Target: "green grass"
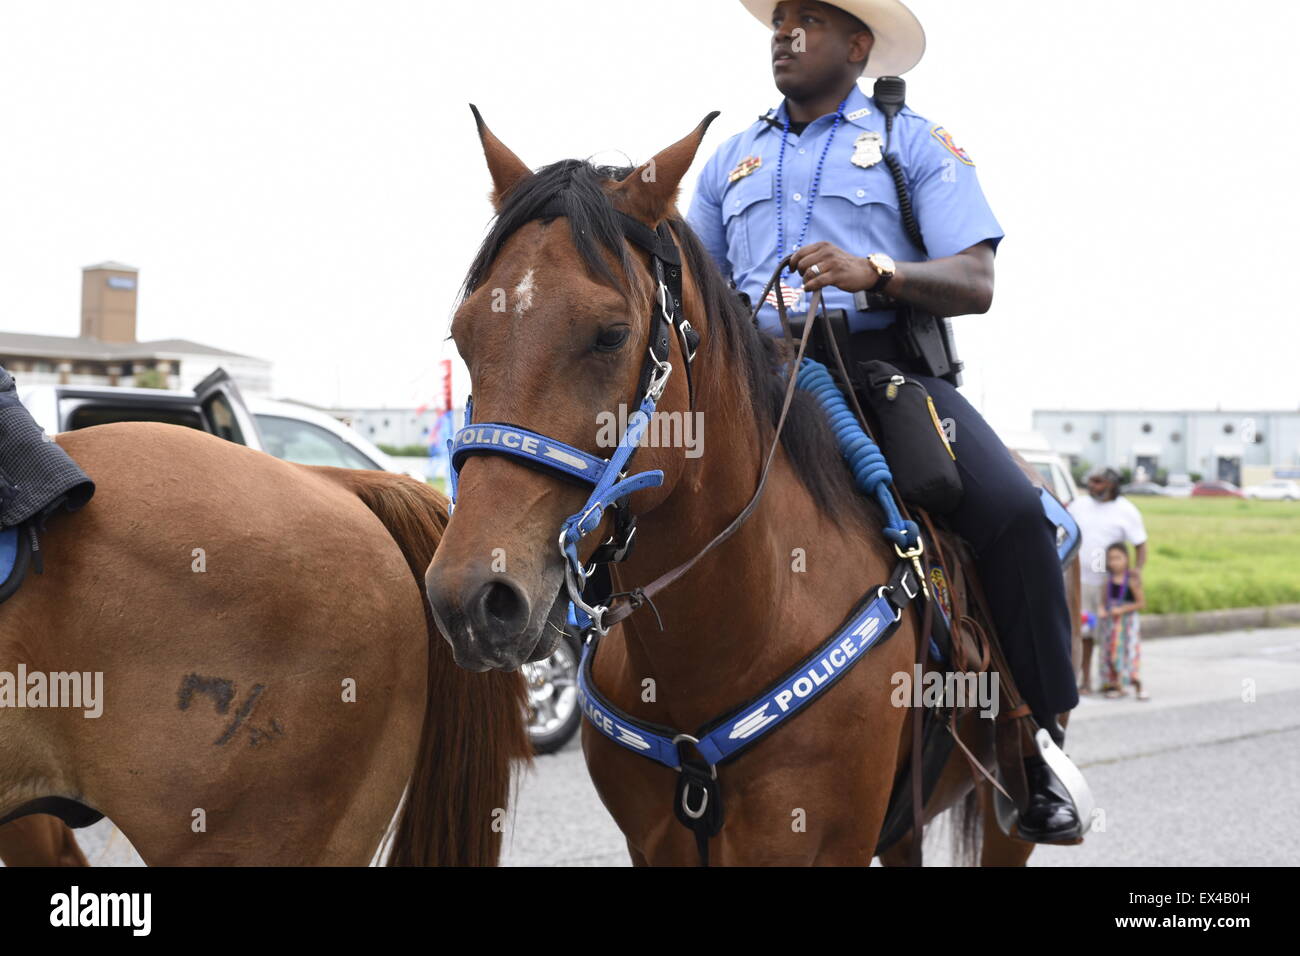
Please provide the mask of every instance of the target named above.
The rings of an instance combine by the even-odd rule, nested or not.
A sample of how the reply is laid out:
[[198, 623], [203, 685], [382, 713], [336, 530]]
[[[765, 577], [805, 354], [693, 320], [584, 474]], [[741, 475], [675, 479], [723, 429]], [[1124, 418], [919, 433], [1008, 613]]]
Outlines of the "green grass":
[[1300, 602], [1300, 504], [1293, 502], [1250, 501], [1226, 498], [1161, 498], [1137, 496], [1131, 498], [1143, 515], [1149, 537], [1145, 577], [1148, 613], [1182, 612]]

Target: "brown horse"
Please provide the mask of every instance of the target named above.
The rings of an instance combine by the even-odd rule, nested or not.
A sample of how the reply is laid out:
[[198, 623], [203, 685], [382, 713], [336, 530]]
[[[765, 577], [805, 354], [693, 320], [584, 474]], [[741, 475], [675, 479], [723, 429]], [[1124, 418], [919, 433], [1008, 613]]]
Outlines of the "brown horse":
[[[775, 345], [753, 327], [700, 244], [675, 211], [676, 188], [694, 158], [708, 122], [637, 169], [615, 171], [569, 160], [532, 172], [478, 120], [498, 216], [470, 272], [451, 332], [471, 374], [476, 422], [511, 423], [604, 458], [611, 450], [596, 443], [602, 417], [636, 405], [656, 291], [647, 255], [623, 236], [620, 212], [651, 228], [667, 221], [682, 257], [683, 315], [702, 337], [691, 372], [694, 393], [692, 405], [680, 341], [672, 339], [672, 372], [657, 409], [662, 416], [697, 415], [703, 426], [703, 454], [687, 455], [681, 447], [639, 447], [632, 471], [663, 469], [663, 485], [634, 493], [629, 504], [639, 520], [634, 553], [613, 571], [615, 590], [646, 584], [695, 555], [738, 515], [753, 496], [784, 394]], [[881, 513], [856, 492], [820, 409], [801, 394], [793, 404], [758, 508], [740, 529], [601, 643], [593, 666], [596, 684], [615, 706], [646, 722], [690, 730], [734, 709], [776, 680], [831, 635], [864, 593], [886, 583], [897, 560], [880, 531]], [[710, 861], [725, 864], [867, 864], [874, 854], [895, 777], [910, 755], [908, 709], [890, 706], [891, 674], [910, 672], [917, 650], [916, 621], [908, 614], [896, 635], [870, 652], [833, 690], [738, 759], [717, 768], [726, 809], [725, 826], [710, 842]], [[425, 580], [436, 620], [462, 665], [509, 668], [550, 651], [565, 609], [564, 564], [556, 544], [562, 520], [584, 506], [588, 488], [500, 455], [479, 454], [463, 462], [456, 510]], [[611, 742], [587, 725], [582, 736], [590, 773], [636, 864], [695, 864], [694, 835], [674, 819], [674, 772]], [[1033, 847], [1005, 839], [986, 810], [983, 863], [1023, 863]], [[955, 757], [927, 810], [930, 817], [972, 791], [970, 770]], [[608, 517], [581, 557], [610, 534]], [[906, 858], [905, 841], [890, 854], [890, 861]]]
[[[457, 668], [433, 633], [418, 583], [446, 524], [445, 497], [404, 475], [297, 466], [193, 430], [145, 422], [96, 427], [59, 436], [58, 441], [97, 483], [96, 497], [82, 512], [52, 519], [42, 542], [46, 567], [0, 608], [0, 671], [102, 673], [102, 715], [88, 718], [85, 708], [12, 707], [0, 708], [0, 821], [42, 810], [79, 825], [102, 813], [113, 819], [148, 864], [367, 864], [374, 856], [406, 791], [400, 818], [390, 840], [390, 864], [493, 864], [514, 761], [527, 755], [522, 681], [513, 674], [474, 675]], [[60, 830], [41, 820], [3, 842], [15, 862], [78, 862]]]

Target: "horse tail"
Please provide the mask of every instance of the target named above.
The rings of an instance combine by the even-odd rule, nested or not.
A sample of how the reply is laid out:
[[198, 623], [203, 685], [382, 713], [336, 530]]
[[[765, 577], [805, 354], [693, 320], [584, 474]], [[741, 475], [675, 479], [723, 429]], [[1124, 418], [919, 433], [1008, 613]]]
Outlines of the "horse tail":
[[432, 487], [408, 477], [384, 472], [320, 469], [354, 493], [379, 518], [402, 551], [420, 589], [429, 639], [425, 711], [416, 762], [390, 846], [388, 866], [496, 865], [501, 849], [501, 822], [509, 800], [514, 760], [529, 760], [530, 750], [524, 721], [526, 693], [521, 673], [494, 671], [475, 674], [456, 665], [446, 642], [438, 635], [425, 594], [424, 575], [448, 522], [447, 498]]

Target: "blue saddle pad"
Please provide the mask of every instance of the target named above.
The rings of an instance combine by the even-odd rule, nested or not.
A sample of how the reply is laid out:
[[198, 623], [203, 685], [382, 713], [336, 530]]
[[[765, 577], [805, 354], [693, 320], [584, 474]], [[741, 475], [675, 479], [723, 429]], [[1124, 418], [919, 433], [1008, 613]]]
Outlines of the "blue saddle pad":
[[18, 589], [30, 568], [32, 557], [32, 546], [25, 525], [0, 529], [0, 602], [6, 600]]
[[0, 530], [0, 584], [6, 582], [14, 570], [18, 557], [18, 528], [13, 527]]
[[1040, 497], [1046, 517], [1056, 526], [1058, 557], [1062, 565], [1067, 564], [1077, 551], [1081, 543], [1081, 531], [1072, 516], [1061, 502], [1047, 489], [1047, 488], [1039, 486]]

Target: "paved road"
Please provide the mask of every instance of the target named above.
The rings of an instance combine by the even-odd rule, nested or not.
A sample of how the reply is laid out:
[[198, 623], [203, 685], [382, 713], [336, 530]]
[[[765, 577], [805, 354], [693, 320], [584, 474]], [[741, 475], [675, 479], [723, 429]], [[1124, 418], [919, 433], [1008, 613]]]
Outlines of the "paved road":
[[[1084, 770], [1105, 816], [1105, 831], [1091, 833], [1081, 847], [1040, 847], [1030, 865], [1300, 865], [1300, 645], [1300, 627], [1147, 641], [1143, 648], [1143, 670], [1153, 701], [1084, 699], [1071, 720], [1068, 751]], [[627, 865], [622, 837], [596, 797], [576, 741], [557, 754], [540, 758], [521, 784], [503, 859], [506, 865]], [[91, 860], [100, 865], [139, 863], [125, 838], [106, 822], [79, 834]], [[943, 825], [932, 827], [927, 842], [927, 865], [941, 865], [949, 859]], [[1254, 686], [1254, 701], [1243, 701], [1243, 690]]]
[[[1143, 670], [1152, 701], [1084, 699], [1071, 719], [1067, 750], [1084, 771], [1105, 816], [1105, 832], [1090, 834], [1081, 847], [1039, 847], [1030, 865], [1197, 865], [1300, 864], [1300, 811], [1296, 799], [1300, 786], [1300, 627], [1147, 641], [1143, 647]], [[586, 775], [582, 755], [576, 741], [559, 754], [538, 759], [534, 770], [523, 782], [504, 860], [507, 865], [628, 865], [622, 837], [600, 803]], [[930, 829], [927, 841], [927, 866], [947, 862], [947, 834], [941, 824]], [[1254, 681], [1256, 701], [1242, 702], [1244, 681]]]

